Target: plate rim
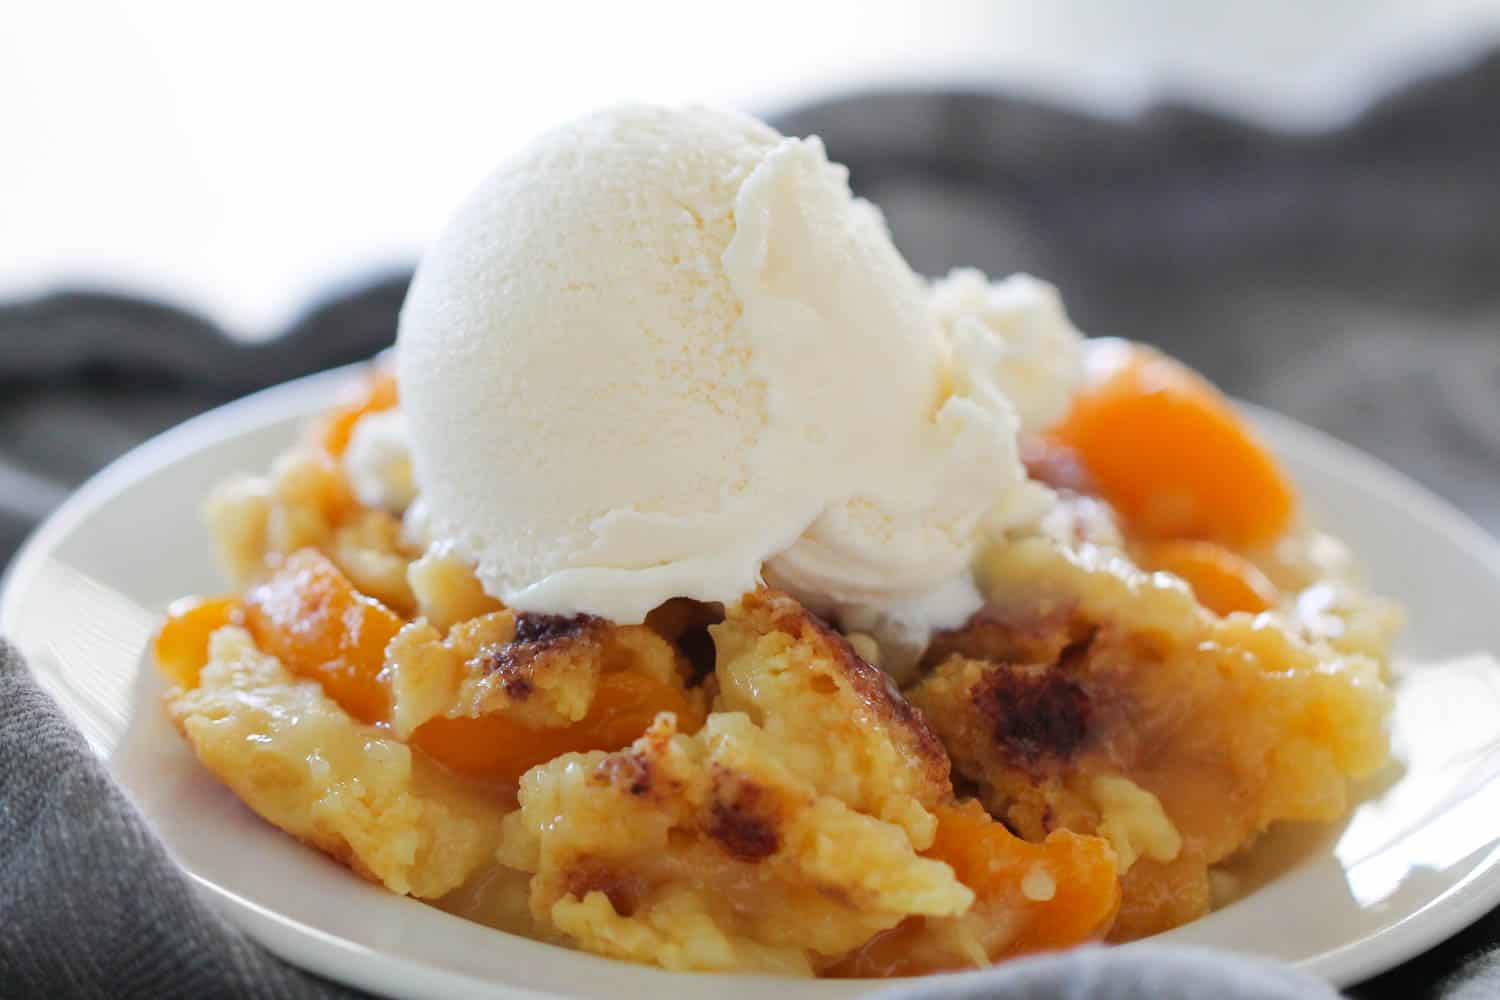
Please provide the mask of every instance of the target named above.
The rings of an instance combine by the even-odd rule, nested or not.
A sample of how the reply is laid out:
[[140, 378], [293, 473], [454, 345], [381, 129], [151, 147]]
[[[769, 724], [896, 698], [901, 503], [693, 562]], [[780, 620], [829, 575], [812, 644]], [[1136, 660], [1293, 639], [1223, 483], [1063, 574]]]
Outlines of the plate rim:
[[[77, 527], [120, 492], [217, 440], [241, 435], [301, 413], [313, 400], [329, 398], [368, 363], [357, 362], [272, 385], [203, 412], [162, 431], [120, 455], [89, 477], [29, 533], [0, 577], [0, 637], [13, 635], [24, 593], [35, 584], [52, 551]], [[1500, 905], [1500, 846], [1496, 846], [1474, 871], [1386, 929], [1297, 962], [1286, 963], [1343, 988], [1399, 966], [1444, 941]], [[1383, 492], [1466, 552], [1500, 583], [1500, 541], [1448, 500], [1382, 460], [1326, 432], [1268, 408], [1234, 400], [1263, 434], [1273, 439], [1295, 439], [1299, 448], [1330, 457], [1355, 488]], [[168, 854], [197, 889], [238, 928], [292, 965], [383, 995], [402, 988], [391, 977], [361, 963], [373, 950], [265, 907], [182, 867], [169, 847]], [[394, 961], [428, 978], [431, 986], [465, 993], [479, 989], [519, 998], [542, 998], [556, 995], [509, 983], [486, 980], [421, 961], [380, 954], [382, 962]], [[1151, 941], [1166, 943], [1168, 934], [1115, 947], [1128, 949]], [[874, 990], [895, 980], [868, 980]]]

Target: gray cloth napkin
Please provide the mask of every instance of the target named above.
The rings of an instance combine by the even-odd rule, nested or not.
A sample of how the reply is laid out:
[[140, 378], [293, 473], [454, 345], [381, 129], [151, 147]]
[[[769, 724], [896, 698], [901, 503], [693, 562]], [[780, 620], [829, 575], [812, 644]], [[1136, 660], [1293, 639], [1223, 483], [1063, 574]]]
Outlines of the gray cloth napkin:
[[310, 307], [288, 330], [267, 341], [253, 344], [231, 339], [207, 320], [164, 303], [96, 292], [62, 292], [0, 305], [0, 566], [6, 562], [28, 530], [88, 475], [144, 439], [203, 410], [280, 381], [370, 356], [393, 340], [396, 316], [409, 278], [403, 272], [339, 291]]
[[[1322, 427], [1393, 462], [1500, 530], [1500, 128], [1500, 55], [1389, 100], [1346, 130], [1320, 136], [1282, 136], [1183, 108], [1161, 108], [1133, 121], [1105, 121], [1027, 101], [982, 94], [883, 93], [811, 106], [778, 118], [786, 132], [823, 134], [834, 157], [850, 164], [855, 187], [885, 207], [899, 244], [926, 274], [969, 263], [997, 274], [1026, 269], [1057, 282], [1082, 329], [1160, 343], [1236, 393]], [[8, 646], [0, 652], [0, 996], [337, 996], [347, 992], [292, 970], [256, 948], [198, 899]], [[95, 294], [63, 294], [0, 306], [0, 562], [29, 526], [102, 462], [191, 413], [272, 382], [371, 353], [390, 341], [406, 278], [397, 276], [315, 307], [285, 336], [254, 346], [233, 343], [201, 319], [163, 304]], [[1324, 997], [1329, 991], [1286, 970], [1232, 957], [1150, 948], [1031, 960], [949, 982], [898, 988], [913, 997]], [[1360, 999], [1500, 996], [1500, 910], [1431, 952], [1351, 992]]]
[[0, 703], [6, 716], [0, 727], [0, 997], [197, 997], [310, 998], [359, 995], [300, 972], [276, 959], [235, 929], [192, 888], [138, 814], [51, 699], [38, 689], [17, 650], [0, 639]]
[[1046, 955], [1015, 961], [997, 969], [965, 974], [940, 981], [919, 981], [878, 994], [878, 1000], [1115, 1000], [1175, 1000], [1181, 998], [1224, 1000], [1334, 1000], [1338, 995], [1321, 981], [1289, 967], [1232, 956], [1216, 949], [1143, 947], [1138, 953], [1091, 947], [1060, 955]]

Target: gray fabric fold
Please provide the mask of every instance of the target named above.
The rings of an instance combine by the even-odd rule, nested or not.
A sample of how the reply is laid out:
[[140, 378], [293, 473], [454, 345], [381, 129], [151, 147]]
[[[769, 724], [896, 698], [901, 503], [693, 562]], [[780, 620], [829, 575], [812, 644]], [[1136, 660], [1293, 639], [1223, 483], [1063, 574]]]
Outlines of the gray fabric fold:
[[195, 891], [56, 705], [36, 685], [17, 650], [0, 639], [0, 701], [5, 717], [0, 727], [0, 995], [7, 997], [237, 997], [296, 1000], [362, 996], [308, 975], [276, 959], [233, 927]]
[[1239, 957], [1216, 949], [1145, 947], [1121, 951], [1096, 947], [1081, 949], [1065, 955], [1048, 955], [1019, 960], [995, 970], [965, 974], [938, 981], [919, 981], [876, 994], [875, 1000], [1147, 1000], [1335, 1000], [1337, 993], [1317, 978], [1286, 966]]

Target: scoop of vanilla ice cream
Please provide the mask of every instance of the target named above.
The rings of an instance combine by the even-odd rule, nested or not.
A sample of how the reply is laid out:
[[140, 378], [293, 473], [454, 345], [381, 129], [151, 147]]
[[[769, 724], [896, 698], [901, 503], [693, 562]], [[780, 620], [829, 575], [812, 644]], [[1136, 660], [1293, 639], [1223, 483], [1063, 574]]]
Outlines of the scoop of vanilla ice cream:
[[416, 497], [416, 490], [411, 465], [404, 413], [397, 409], [368, 413], [355, 423], [343, 459], [345, 474], [356, 497], [362, 505], [401, 515]]
[[956, 269], [933, 285], [932, 300], [933, 310], [954, 354], [955, 369], [1009, 399], [1016, 410], [1023, 434], [1045, 430], [1063, 416], [1083, 376], [1083, 339], [1069, 320], [1055, 286], [1021, 273], [993, 282], [975, 268]]
[[592, 613], [631, 624], [671, 596], [728, 602], [759, 584], [763, 568], [809, 603], [894, 618], [921, 628], [956, 626], [979, 605], [968, 570], [986, 525], [1026, 488], [1016, 449], [1017, 417], [997, 379], [954, 372], [953, 358], [987, 334], [935, 323], [930, 291], [896, 251], [876, 208], [851, 196], [845, 169], [829, 162], [818, 139], [789, 139], [740, 114], [624, 106], [585, 117], [538, 139], [494, 172], [461, 208], [418, 269], [401, 318], [398, 357], [403, 406], [428, 532], [471, 558], [486, 589], [514, 608], [549, 613]]

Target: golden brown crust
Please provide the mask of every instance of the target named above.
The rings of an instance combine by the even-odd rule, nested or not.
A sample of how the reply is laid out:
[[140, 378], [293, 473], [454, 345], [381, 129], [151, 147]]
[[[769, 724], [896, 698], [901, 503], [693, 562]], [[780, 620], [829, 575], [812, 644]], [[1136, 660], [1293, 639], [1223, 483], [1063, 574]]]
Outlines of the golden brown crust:
[[933, 803], [951, 793], [949, 755], [923, 714], [898, 690], [891, 677], [859, 656], [846, 638], [786, 594], [766, 587], [746, 595], [729, 616], [761, 634], [783, 633], [807, 648], [811, 668], [829, 678], [843, 681], [838, 687], [851, 693], [864, 711], [857, 713], [873, 721], [885, 735], [900, 746], [914, 767], [921, 771]]
[[682, 689], [691, 668], [666, 640], [645, 626], [619, 626], [595, 616], [565, 617], [514, 612], [506, 608], [456, 625], [445, 636], [423, 621], [408, 626], [387, 649], [386, 668], [391, 679], [395, 705], [394, 718], [399, 734], [408, 734], [433, 717], [468, 718], [499, 714], [533, 728], [553, 728], [574, 724], [589, 712], [601, 674], [617, 671], [633, 671]]
[[640, 876], [619, 868], [602, 859], [578, 858], [567, 872], [564, 896], [582, 900], [594, 891], [604, 893], [615, 913], [628, 918], [637, 911], [648, 887]]
[[975, 783], [988, 809], [1029, 840], [1059, 828], [1111, 837], [1128, 870], [1119, 935], [1132, 937], [1165, 929], [1207, 912], [1209, 867], [1249, 845], [1275, 820], [1330, 820], [1344, 812], [1350, 778], [1366, 775], [1385, 759], [1381, 722], [1387, 700], [1374, 662], [1310, 646], [1274, 620], [1209, 616], [1169, 585], [1107, 564], [1090, 564], [1034, 551], [1028, 552], [1030, 589], [1013, 589], [962, 629], [941, 636], [929, 658], [928, 673], [907, 695], [931, 718], [960, 778]]
[[709, 836], [720, 843], [729, 854], [744, 861], [760, 861], [777, 852], [781, 845], [782, 809], [765, 786], [721, 765], [712, 766], [710, 816], [706, 829]]
[[970, 692], [974, 710], [989, 724], [991, 740], [1014, 765], [1034, 774], [1066, 765], [1085, 746], [1093, 714], [1091, 697], [1082, 685], [1069, 676], [1063, 660], [1055, 667], [1033, 664], [996, 664]]
[[955, 655], [977, 660], [1005, 663], [1051, 663], [1058, 659], [1065, 647], [1088, 636], [1090, 630], [1078, 617], [1074, 606], [1052, 606], [1044, 609], [990, 604], [983, 607], [960, 628], [936, 634], [922, 658], [923, 671], [933, 669]]
[[483, 646], [476, 658], [476, 669], [499, 687], [501, 693], [512, 702], [524, 701], [536, 690], [535, 677], [538, 672], [545, 673], [564, 660], [602, 656], [603, 633], [612, 626], [602, 619], [580, 615], [568, 617], [521, 612], [514, 614], [511, 639], [502, 643]]
[[[798, 772], [809, 748], [788, 746], [741, 712], [719, 712], [691, 737], [679, 734], [669, 716], [661, 716], [642, 738], [622, 752], [566, 756], [532, 770], [522, 781], [520, 811], [508, 819], [501, 860], [533, 873], [531, 903], [537, 921], [591, 950], [636, 958], [635, 942], [653, 941], [657, 960], [672, 967], [811, 972], [826, 956], [840, 955], [911, 914], [955, 914], [967, 909], [973, 898], [946, 865], [919, 856], [902, 828], [855, 810]], [[871, 781], [884, 782], [890, 774], [870, 774]]]
[[508, 801], [494, 791], [458, 779], [379, 728], [358, 722], [324, 694], [316, 682], [293, 676], [275, 659], [259, 651], [247, 630], [230, 625], [213, 634], [209, 660], [195, 689], [174, 688], [166, 698], [170, 718], [203, 763], [256, 812], [276, 826], [392, 891], [428, 898], [444, 895], [491, 861]]
[[[1032, 478], [1059, 489], [1063, 505], [1042, 536], [993, 546], [976, 568], [991, 602], [965, 626], [935, 637], [906, 696], [844, 637], [787, 595], [761, 588], [730, 607], [676, 598], [639, 626], [620, 627], [597, 618], [514, 613], [486, 595], [472, 567], [446, 544], [419, 551], [394, 515], [357, 506], [338, 461], [305, 446], [283, 458], [268, 477], [222, 490], [211, 505], [215, 531], [238, 578], [249, 583], [298, 547], [317, 546], [356, 584], [412, 621], [389, 646], [386, 667], [397, 697], [394, 729], [355, 726], [308, 683], [282, 676], [249, 646], [218, 660], [201, 691], [173, 693], [173, 720], [209, 767], [263, 816], [370, 879], [422, 897], [489, 880], [498, 851], [513, 911], [531, 903], [524, 933], [606, 954], [678, 968], [826, 974], [841, 955], [897, 928], [927, 927], [942, 953], [981, 962], [1014, 932], [1005, 902], [975, 896], [934, 853], [938, 819], [958, 791], [980, 798], [1016, 832], [1035, 841], [1060, 828], [1106, 836], [1125, 871], [1116, 940], [1176, 927], [1208, 910], [1210, 865], [1280, 818], [1328, 818], [1344, 810], [1346, 776], [1367, 773], [1382, 757], [1380, 682], [1347, 658], [1380, 661], [1390, 640], [1390, 609], [1333, 609], [1316, 651], [1275, 627], [1210, 621], [1182, 586], [1168, 593], [1130, 565], [1115, 521], [1072, 452], [1032, 439], [1021, 454]], [[521, 808], [461, 780], [405, 740], [424, 719], [501, 714], [534, 730], [570, 726], [610, 700], [615, 670], [644, 674], [677, 687], [693, 710], [665, 714], [629, 748], [559, 756], [523, 774]], [[1290, 556], [1297, 569], [1275, 575], [1287, 592], [1324, 580], [1330, 570]]]

